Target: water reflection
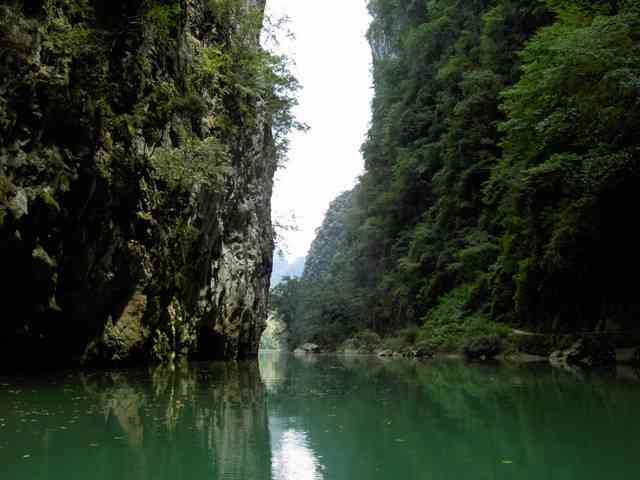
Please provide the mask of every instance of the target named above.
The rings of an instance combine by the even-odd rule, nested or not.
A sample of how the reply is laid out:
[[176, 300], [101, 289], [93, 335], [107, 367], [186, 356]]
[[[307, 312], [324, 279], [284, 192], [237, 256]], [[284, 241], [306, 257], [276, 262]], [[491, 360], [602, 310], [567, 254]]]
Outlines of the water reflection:
[[[640, 435], [640, 388], [637, 382], [619, 381], [609, 375], [585, 374], [582, 379], [546, 366], [514, 367], [493, 365], [467, 366], [460, 362], [413, 362], [401, 360], [383, 361], [369, 357], [316, 357], [316, 364], [305, 363], [294, 357], [275, 361], [287, 371], [284, 375], [269, 374], [269, 378], [280, 378], [275, 389], [268, 391], [268, 406], [274, 467], [279, 465], [277, 457], [293, 458], [300, 447], [301, 456], [314, 474], [308, 478], [385, 480], [392, 478], [423, 479], [526, 479], [555, 478], [569, 480], [634, 478], [640, 465], [636, 443]], [[292, 440], [291, 456], [276, 452], [279, 438]], [[261, 372], [272, 372], [271, 358], [263, 357]]]
[[180, 365], [176, 367], [73, 375], [38, 381], [31, 379], [8, 379], [0, 390], [0, 448], [2, 479], [120, 479], [124, 480], [155, 479], [266, 479], [270, 477], [271, 461], [265, 391], [256, 364], [220, 364]]
[[306, 432], [293, 429], [286, 429], [277, 436], [273, 444], [272, 461], [272, 476], [273, 480], [320, 480], [324, 478], [321, 472], [324, 468], [316, 457], [314, 451], [310, 447]]
[[284, 355], [267, 355], [257, 363], [229, 363], [182, 365], [166, 368], [61, 375], [42, 379], [0, 379], [0, 473], [2, 480], [145, 479], [233, 480], [470, 479], [634, 479], [640, 464], [636, 442], [640, 435], [640, 386], [633, 370], [620, 370], [618, 380], [609, 376], [584, 374], [582, 378], [544, 367], [520, 368], [488, 365], [472, 367], [456, 362], [429, 362], [424, 364], [402, 360], [382, 361], [366, 357], [339, 358], [315, 357], [315, 363]]
[[289, 368], [289, 363], [293, 358], [287, 354], [271, 353], [260, 356], [259, 366], [261, 378], [268, 392], [268, 408], [270, 439], [272, 454], [271, 479], [276, 480], [322, 480], [324, 467], [315, 452], [305, 431], [298, 427], [304, 423], [302, 417], [285, 413], [279, 400], [284, 398], [286, 403], [287, 393], [292, 393], [298, 385]]
[[283, 353], [269, 353], [265, 354], [261, 354], [259, 360], [259, 370], [261, 379], [266, 388], [269, 393], [276, 393], [285, 386], [288, 370], [288, 361], [290, 360], [290, 356]]

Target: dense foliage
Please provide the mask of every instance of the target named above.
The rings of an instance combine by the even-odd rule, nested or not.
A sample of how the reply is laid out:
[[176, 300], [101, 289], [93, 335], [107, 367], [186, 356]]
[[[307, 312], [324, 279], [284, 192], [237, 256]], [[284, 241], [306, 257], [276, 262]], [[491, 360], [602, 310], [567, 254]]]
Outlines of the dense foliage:
[[[366, 171], [357, 187], [339, 247], [328, 277], [322, 278], [323, 308], [332, 312], [314, 317], [325, 343], [332, 343], [336, 317], [346, 335], [353, 328], [367, 328], [390, 335], [402, 328], [420, 327], [419, 337], [445, 348], [453, 336], [500, 332], [493, 321], [543, 331], [578, 331], [632, 329], [640, 307], [632, 280], [639, 267], [638, 237], [630, 222], [639, 183], [637, 128], [640, 118], [640, 10], [635, 1], [559, 0], [371, 0], [368, 5], [373, 18], [369, 38], [374, 56], [375, 94], [370, 132], [363, 148]], [[299, 322], [310, 303], [302, 295], [298, 307]]]

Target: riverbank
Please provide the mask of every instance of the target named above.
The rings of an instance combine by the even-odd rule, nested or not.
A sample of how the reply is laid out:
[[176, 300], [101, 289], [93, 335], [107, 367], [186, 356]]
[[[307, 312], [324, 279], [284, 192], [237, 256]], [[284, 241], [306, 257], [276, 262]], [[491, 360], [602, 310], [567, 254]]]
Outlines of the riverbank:
[[374, 356], [384, 358], [410, 358], [421, 359], [444, 358], [456, 358], [482, 362], [495, 360], [512, 363], [547, 363], [567, 370], [580, 369], [609, 368], [618, 365], [640, 366], [640, 334], [618, 333], [542, 334], [513, 329], [501, 334], [473, 336], [457, 341], [458, 348], [452, 349], [438, 348], [427, 340], [421, 339], [416, 330], [406, 329], [395, 336], [382, 338], [372, 331], [362, 331], [343, 342], [336, 348], [325, 348], [313, 343], [306, 343], [293, 350], [296, 355], [313, 355], [324, 353], [353, 356]]

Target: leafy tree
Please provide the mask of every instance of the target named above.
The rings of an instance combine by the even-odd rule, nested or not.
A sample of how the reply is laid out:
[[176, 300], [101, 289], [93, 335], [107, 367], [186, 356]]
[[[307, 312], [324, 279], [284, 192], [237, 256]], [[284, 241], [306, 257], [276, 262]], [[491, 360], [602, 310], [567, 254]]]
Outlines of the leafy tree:
[[488, 194], [499, 198], [505, 231], [496, 287], [514, 292], [513, 303], [508, 300], [497, 309], [512, 308], [519, 320], [549, 328], [592, 329], [612, 321], [611, 327], [630, 322], [638, 307], [623, 272], [635, 272], [639, 259], [633, 244], [638, 240], [627, 228], [621, 213], [630, 202], [638, 181], [638, 141], [635, 127], [640, 119], [638, 109], [640, 77], [640, 18], [637, 13], [624, 11], [614, 16], [589, 15], [590, 10], [563, 10], [560, 21], [538, 33], [521, 54], [525, 64], [523, 77], [515, 87], [505, 92], [503, 108], [509, 119], [500, 127], [505, 134], [503, 143], [504, 155], [487, 190]]

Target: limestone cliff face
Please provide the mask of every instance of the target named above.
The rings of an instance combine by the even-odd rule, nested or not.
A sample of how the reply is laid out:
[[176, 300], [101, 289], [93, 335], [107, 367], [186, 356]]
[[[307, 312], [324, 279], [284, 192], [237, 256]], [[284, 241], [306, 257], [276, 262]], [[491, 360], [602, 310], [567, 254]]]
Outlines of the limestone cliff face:
[[[203, 191], [198, 202], [197, 215], [202, 234], [199, 244], [199, 260], [194, 280], [203, 279], [193, 316], [198, 326], [197, 355], [206, 358], [241, 358], [255, 356], [258, 352], [260, 337], [266, 325], [268, 295], [274, 245], [271, 218], [271, 199], [276, 160], [270, 121], [259, 98], [254, 106], [257, 117], [252, 128], [244, 129], [239, 136], [239, 147], [234, 154], [233, 167], [236, 174], [229, 177], [221, 196], [208, 190]], [[192, 37], [197, 38], [203, 19], [202, 2], [191, 2], [187, 8], [188, 28]], [[257, 14], [261, 17], [265, 7], [265, 0], [242, 0], [241, 14]], [[258, 48], [259, 35], [247, 39], [247, 48]]]
[[219, 358], [238, 358], [255, 356], [258, 351], [260, 337], [266, 325], [268, 295], [274, 245], [271, 218], [271, 200], [275, 160], [269, 128], [252, 133], [248, 140], [248, 149], [237, 160], [237, 168], [244, 174], [232, 177], [222, 202], [206, 191], [199, 202], [198, 219], [204, 227], [200, 248], [202, 254], [197, 270], [204, 282], [198, 294], [196, 317], [199, 326], [198, 355], [206, 357], [213, 355]]
[[255, 0], [77, 1], [31, 2], [6, 2], [0, 8], [0, 299], [3, 309], [0, 324], [0, 356], [17, 362], [56, 363], [145, 361], [187, 355], [203, 358], [240, 358], [255, 354], [264, 325], [273, 247], [270, 202], [276, 157], [267, 102], [258, 39], [264, 2]]

